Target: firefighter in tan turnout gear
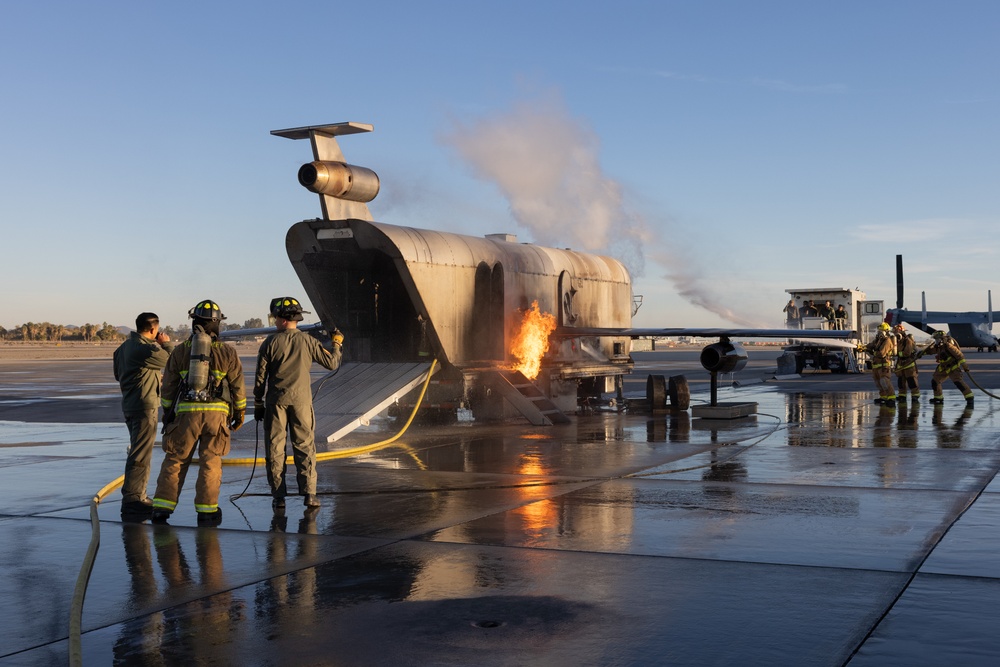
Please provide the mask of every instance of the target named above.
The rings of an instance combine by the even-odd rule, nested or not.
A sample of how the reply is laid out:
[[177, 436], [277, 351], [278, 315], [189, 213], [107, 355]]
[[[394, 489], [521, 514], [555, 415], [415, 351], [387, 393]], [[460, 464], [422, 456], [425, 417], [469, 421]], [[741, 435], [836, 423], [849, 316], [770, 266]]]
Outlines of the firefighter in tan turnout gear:
[[866, 352], [871, 356], [872, 377], [879, 391], [879, 397], [873, 402], [889, 407], [895, 407], [896, 398], [892, 380], [892, 369], [896, 356], [896, 343], [889, 324], [883, 321], [879, 326], [879, 331], [875, 338], [866, 345], [859, 345], [859, 350]]
[[242, 368], [236, 349], [218, 340], [221, 322], [225, 318], [216, 302], [204, 299], [188, 312], [192, 322], [192, 335], [187, 341], [175, 347], [168, 360], [164, 372], [162, 395], [164, 434], [162, 446], [165, 453], [153, 500], [153, 522], [164, 523], [175, 509], [190, 464], [197, 445], [200, 463], [194, 499], [199, 525], [218, 525], [221, 521], [221, 510], [217, 504], [222, 474], [222, 457], [230, 451], [230, 431], [240, 428], [244, 420], [246, 401]]
[[943, 404], [943, 381], [948, 377], [963, 394], [970, 408], [974, 403], [974, 395], [971, 389], [964, 381], [962, 375], [963, 371], [969, 371], [964, 355], [956, 341], [944, 331], [934, 331], [933, 336], [933, 343], [920, 354], [934, 353], [938, 364], [932, 377], [933, 398], [930, 403]]
[[920, 393], [918, 379], [918, 372], [916, 364], [917, 356], [917, 348], [916, 343], [912, 335], [906, 331], [905, 327], [900, 323], [895, 326], [897, 356], [895, 370], [897, 376], [898, 392], [898, 401], [904, 403], [909, 389], [913, 402], [919, 402]]
[[317, 494], [316, 454], [314, 438], [315, 420], [310, 379], [311, 364], [318, 363], [330, 370], [338, 369], [342, 356], [343, 334], [335, 329], [332, 336], [333, 352], [328, 351], [318, 340], [297, 328], [304, 312], [298, 301], [291, 297], [280, 297], [271, 300], [270, 311], [278, 331], [266, 338], [259, 349], [254, 384], [254, 419], [264, 423], [266, 446], [266, 469], [272, 495], [272, 507], [280, 512], [284, 507], [287, 493], [286, 470], [286, 433], [290, 436], [298, 489], [307, 507], [318, 507], [320, 503]]

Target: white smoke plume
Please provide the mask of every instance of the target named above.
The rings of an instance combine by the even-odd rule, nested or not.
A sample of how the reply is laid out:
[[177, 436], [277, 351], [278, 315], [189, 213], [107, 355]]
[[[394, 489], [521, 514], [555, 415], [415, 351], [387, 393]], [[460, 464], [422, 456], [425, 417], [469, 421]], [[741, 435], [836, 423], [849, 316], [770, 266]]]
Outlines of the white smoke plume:
[[659, 265], [666, 268], [666, 273], [662, 276], [673, 284], [679, 295], [692, 304], [715, 314], [725, 320], [741, 326], [753, 328], [767, 328], [764, 322], [746, 317], [723, 305], [712, 289], [704, 285], [701, 271], [691, 265], [688, 259], [683, 255], [667, 250], [662, 243], [658, 245], [650, 251], [651, 258]]
[[642, 217], [626, 206], [622, 186], [602, 172], [598, 156], [599, 140], [591, 129], [570, 115], [559, 99], [551, 96], [541, 101], [517, 103], [512, 109], [467, 124], [457, 123], [443, 138], [469, 166], [477, 178], [495, 184], [507, 201], [517, 223], [530, 231], [535, 242], [554, 247], [569, 247], [614, 256], [625, 264], [634, 280], [643, 276], [645, 268], [644, 248], [668, 270], [665, 276], [688, 301], [734, 323], [751, 327], [749, 320], [720, 305], [704, 285], [698, 271], [692, 268], [684, 258], [689, 255], [678, 249], [679, 238], [671, 234], [672, 251], [668, 251]]
[[554, 247], [567, 247], [613, 255], [625, 264], [634, 277], [642, 275], [644, 268], [642, 245], [650, 239], [646, 226], [638, 216], [626, 210], [620, 185], [602, 173], [598, 158], [598, 139], [591, 130], [570, 116], [560, 103], [551, 99], [536, 104], [520, 103], [507, 113], [488, 117], [467, 125], [457, 124], [444, 138], [470, 167], [477, 178], [495, 184], [507, 200], [515, 220], [531, 232], [534, 242]]

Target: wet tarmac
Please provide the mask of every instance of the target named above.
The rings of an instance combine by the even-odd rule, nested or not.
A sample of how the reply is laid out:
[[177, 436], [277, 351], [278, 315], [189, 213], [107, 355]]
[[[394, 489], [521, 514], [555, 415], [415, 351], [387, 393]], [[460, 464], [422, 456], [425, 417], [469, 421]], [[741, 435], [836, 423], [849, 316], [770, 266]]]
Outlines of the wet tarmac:
[[[775, 380], [760, 366], [740, 388], [724, 387], [719, 400], [757, 402], [758, 415], [733, 421], [693, 419], [686, 413], [584, 415], [565, 426], [455, 424], [414, 426], [394, 445], [361, 457], [320, 463], [321, 509], [309, 513], [293, 496], [283, 514], [273, 514], [262, 469], [226, 467], [222, 493], [224, 515], [220, 528], [196, 527], [191, 474], [169, 526], [120, 522], [117, 491], [100, 504], [100, 546], [86, 590], [79, 647], [83, 664], [410, 665], [995, 665], [1000, 655], [1000, 408], [979, 391], [973, 409], [950, 387], [942, 407], [928, 404], [930, 368], [922, 369], [923, 402], [891, 410], [874, 404], [871, 378], [822, 374]], [[49, 665], [69, 662], [73, 590], [92, 537], [89, 501], [122, 471], [127, 438], [107, 360], [0, 363], [0, 464], [3, 480], [0, 665]], [[646, 373], [676, 374], [692, 358], [669, 352], [646, 356], [631, 387], [644, 383]], [[969, 354], [979, 384], [1000, 395], [1000, 356]], [[395, 425], [380, 421], [336, 444], [346, 448], [381, 440]], [[252, 420], [236, 437], [231, 457], [251, 457], [256, 443]]]

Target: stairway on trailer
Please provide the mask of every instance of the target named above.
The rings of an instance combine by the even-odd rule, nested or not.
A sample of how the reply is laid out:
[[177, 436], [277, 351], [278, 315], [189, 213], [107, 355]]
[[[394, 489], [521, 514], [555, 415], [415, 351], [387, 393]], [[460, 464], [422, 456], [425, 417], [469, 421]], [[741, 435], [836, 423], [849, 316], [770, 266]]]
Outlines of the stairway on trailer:
[[519, 371], [509, 370], [499, 370], [491, 373], [492, 379], [491, 385], [517, 410], [534, 425], [542, 425], [565, 424], [571, 421], [538, 387]]

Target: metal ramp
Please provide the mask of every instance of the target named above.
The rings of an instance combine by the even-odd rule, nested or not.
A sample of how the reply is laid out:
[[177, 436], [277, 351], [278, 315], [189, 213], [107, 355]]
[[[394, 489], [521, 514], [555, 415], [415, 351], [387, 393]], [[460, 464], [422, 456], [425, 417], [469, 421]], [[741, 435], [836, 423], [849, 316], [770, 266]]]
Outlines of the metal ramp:
[[517, 410], [534, 425], [548, 425], [570, 423], [570, 419], [534, 384], [524, 376], [520, 371], [491, 371], [489, 379], [490, 384]]
[[851, 373], [862, 373], [863, 371], [860, 365], [856, 354], [854, 350], [845, 350], [845, 358], [847, 362], [847, 370]]
[[[312, 384], [316, 417], [316, 440], [334, 442], [362, 425], [367, 425], [370, 419], [425, 380], [430, 367], [426, 362], [413, 363], [344, 363], [334, 377], [326, 376]], [[434, 370], [440, 369], [440, 364]]]

